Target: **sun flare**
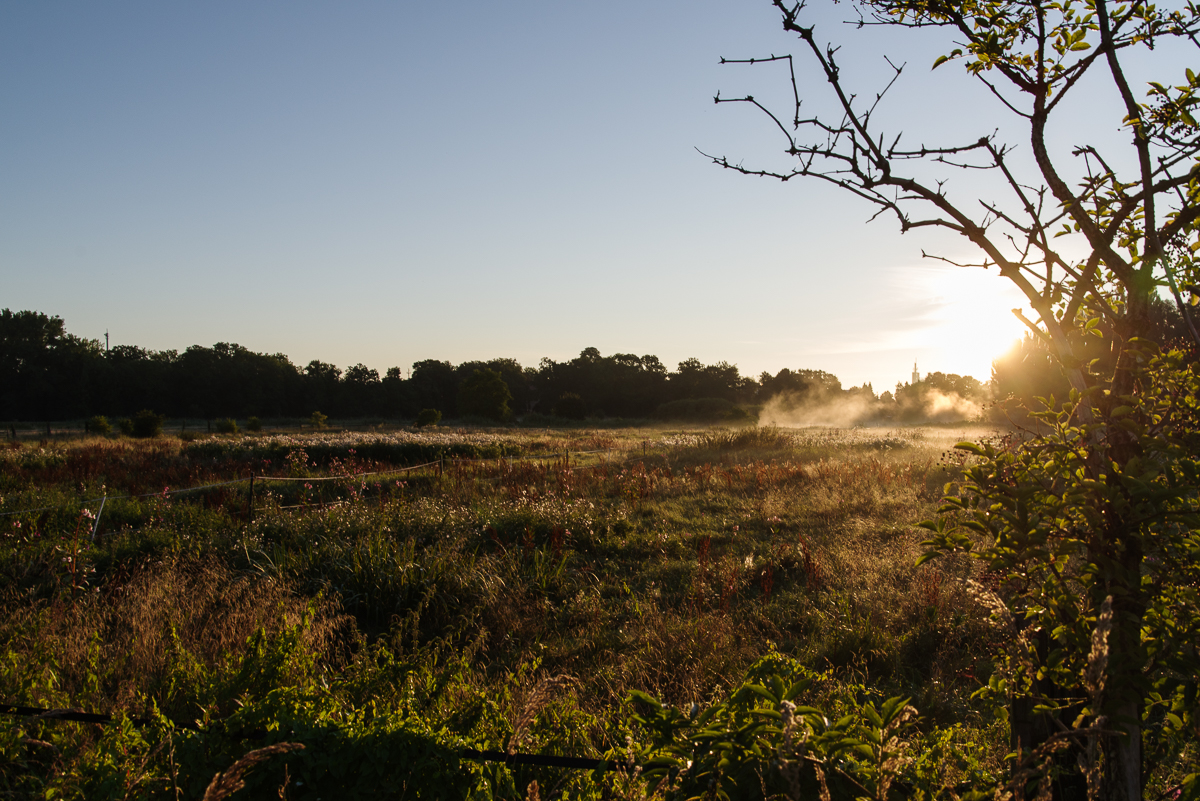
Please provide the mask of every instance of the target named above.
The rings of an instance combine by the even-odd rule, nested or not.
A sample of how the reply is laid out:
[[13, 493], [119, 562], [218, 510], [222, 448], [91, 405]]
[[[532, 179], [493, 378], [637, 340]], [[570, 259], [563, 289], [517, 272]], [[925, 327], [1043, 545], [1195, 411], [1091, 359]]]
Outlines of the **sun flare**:
[[921, 334], [923, 358], [922, 372], [933, 371], [971, 375], [985, 382], [991, 378], [991, 362], [1008, 350], [1025, 332], [1025, 326], [1011, 311], [1018, 307], [1029, 317], [1027, 304], [1018, 289], [994, 271], [968, 268], [920, 268], [920, 286], [929, 305]]

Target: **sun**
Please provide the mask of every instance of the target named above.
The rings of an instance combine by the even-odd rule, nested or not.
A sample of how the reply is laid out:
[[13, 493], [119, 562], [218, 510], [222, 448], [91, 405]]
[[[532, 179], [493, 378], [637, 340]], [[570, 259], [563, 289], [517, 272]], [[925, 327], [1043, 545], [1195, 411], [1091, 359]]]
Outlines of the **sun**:
[[1027, 303], [1018, 289], [994, 270], [988, 271], [978, 268], [923, 268], [923, 282], [929, 300], [927, 322], [922, 334], [925, 364], [921, 370], [970, 375], [984, 382], [990, 379], [992, 361], [1005, 353], [1028, 329], [1013, 313], [1014, 308], [1021, 309], [1027, 318], [1032, 318]]

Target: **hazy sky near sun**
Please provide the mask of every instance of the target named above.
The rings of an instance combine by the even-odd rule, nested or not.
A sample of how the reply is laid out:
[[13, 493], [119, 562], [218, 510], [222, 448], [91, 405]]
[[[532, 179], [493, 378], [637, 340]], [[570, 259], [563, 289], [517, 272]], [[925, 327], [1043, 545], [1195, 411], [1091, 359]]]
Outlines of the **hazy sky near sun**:
[[[767, 2], [692, 0], [482, 3], [72, 2], [4, 3], [0, 16], [0, 306], [61, 315], [72, 333], [160, 350], [225, 341], [306, 361], [409, 367], [417, 359], [571, 359], [584, 348], [657, 355], [671, 368], [685, 358], [736, 363], [745, 375], [788, 368], [827, 369], [848, 385], [871, 381], [879, 392], [919, 368], [989, 377], [990, 359], [1021, 330], [1009, 310], [1021, 300], [995, 272], [957, 270], [921, 259], [922, 249], [956, 259], [972, 251], [951, 237], [900, 233], [888, 218], [866, 225], [872, 207], [815, 182], [744, 178], [712, 165], [697, 149], [753, 164], [781, 166], [782, 139], [748, 105], [713, 105], [714, 92], [785, 102], [791, 89], [780, 65], [719, 67], [718, 60], [799, 51]], [[841, 26], [852, 7], [816, 0], [817, 33], [847, 42], [841, 61], [866, 94], [882, 88], [886, 53], [909, 64], [901, 83], [881, 109], [891, 130], [948, 130], [970, 140], [1011, 121], [954, 66], [928, 70], [941, 48], [934, 37], [897, 38], [897, 32]], [[803, 93], [824, 91], [809, 62], [797, 61]]]

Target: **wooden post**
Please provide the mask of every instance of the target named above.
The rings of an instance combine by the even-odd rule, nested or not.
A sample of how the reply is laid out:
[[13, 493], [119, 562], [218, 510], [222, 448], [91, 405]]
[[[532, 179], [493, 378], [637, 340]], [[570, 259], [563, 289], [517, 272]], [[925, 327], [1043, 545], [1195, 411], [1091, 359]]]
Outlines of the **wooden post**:
[[254, 503], [254, 488], [255, 476], [251, 472], [250, 479], [247, 515], [247, 524], [248, 526], [253, 523]]

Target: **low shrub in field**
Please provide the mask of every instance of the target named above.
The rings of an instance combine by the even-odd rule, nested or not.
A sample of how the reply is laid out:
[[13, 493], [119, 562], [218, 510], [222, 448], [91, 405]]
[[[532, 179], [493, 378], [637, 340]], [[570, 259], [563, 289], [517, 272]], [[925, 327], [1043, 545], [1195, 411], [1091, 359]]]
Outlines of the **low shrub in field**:
[[136, 414], [131, 422], [130, 433], [136, 438], [152, 438], [161, 435], [165, 417], [144, 409]]
[[253, 432], [260, 432], [263, 427], [259, 418], [255, 416], [252, 416], [246, 420], [246, 430]]
[[327, 427], [328, 416], [318, 411], [314, 411], [311, 415], [309, 419], [310, 424], [315, 428], [319, 429], [323, 429]]
[[239, 433], [239, 428], [236, 421], [231, 418], [223, 418], [215, 421], [215, 428], [217, 433], [226, 434], [235, 434]]
[[85, 431], [92, 434], [106, 435], [111, 432], [112, 427], [107, 417], [100, 415], [96, 415], [85, 420]]
[[416, 420], [416, 426], [421, 427], [436, 426], [442, 418], [442, 414], [439, 410], [426, 408], [420, 411]]

